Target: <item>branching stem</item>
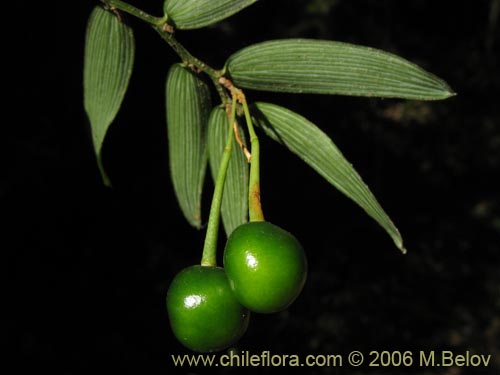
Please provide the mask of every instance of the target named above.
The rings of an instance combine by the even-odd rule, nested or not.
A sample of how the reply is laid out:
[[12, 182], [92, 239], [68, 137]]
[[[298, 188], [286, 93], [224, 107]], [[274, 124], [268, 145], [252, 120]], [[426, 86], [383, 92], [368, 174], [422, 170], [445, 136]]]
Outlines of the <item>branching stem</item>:
[[150, 24], [180, 57], [185, 65], [189, 67], [197, 73], [203, 72], [209, 76], [215, 86], [223, 104], [230, 104], [230, 98], [218, 82], [220, 77], [222, 77], [223, 72], [215, 69], [200, 60], [194, 56], [180, 43], [175, 39], [173, 26], [168, 23], [169, 16], [166, 14], [162, 17], [155, 17], [121, 0], [100, 0], [110, 8], [114, 10], [120, 10], [136, 17]]
[[165, 24], [167, 20], [167, 16], [161, 17], [156, 17], [149, 14], [127, 3], [120, 0], [100, 0], [110, 8], [118, 9], [122, 11], [132, 15], [152, 25], [160, 25]]

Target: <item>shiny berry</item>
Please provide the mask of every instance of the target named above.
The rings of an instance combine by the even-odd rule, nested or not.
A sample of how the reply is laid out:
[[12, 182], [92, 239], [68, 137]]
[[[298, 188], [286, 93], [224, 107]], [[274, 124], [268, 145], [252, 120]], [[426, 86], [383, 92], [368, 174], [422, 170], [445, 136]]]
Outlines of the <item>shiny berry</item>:
[[268, 222], [260, 221], [243, 224], [234, 230], [227, 241], [224, 254], [224, 267], [232, 289], [240, 303], [252, 311], [263, 313], [270, 313], [285, 309], [295, 300], [300, 293], [305, 283], [307, 272], [307, 261], [302, 246], [292, 234]]
[[195, 265], [182, 270], [172, 281], [167, 294], [167, 308], [171, 326], [174, 334], [182, 344], [193, 351], [202, 352], [209, 352], [221, 350], [233, 344], [243, 335], [247, 328], [249, 319], [249, 311], [239, 303], [231, 289], [226, 274], [222, 268]]

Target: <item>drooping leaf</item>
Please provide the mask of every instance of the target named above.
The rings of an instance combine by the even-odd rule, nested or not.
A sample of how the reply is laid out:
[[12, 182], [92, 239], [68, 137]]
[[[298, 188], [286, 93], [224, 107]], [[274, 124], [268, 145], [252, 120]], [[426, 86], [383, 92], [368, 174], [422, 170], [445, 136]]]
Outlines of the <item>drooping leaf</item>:
[[256, 2], [258, 0], [165, 0], [164, 5], [164, 11], [173, 22], [178, 29], [195, 29], [204, 27], [212, 24], [229, 17]]
[[[222, 201], [221, 211], [224, 227], [228, 237], [236, 227], [248, 221], [248, 179], [249, 167], [245, 156], [235, 138], [234, 140], [232, 153], [227, 172]], [[212, 176], [215, 182], [229, 130], [228, 117], [225, 111], [221, 107], [216, 107], [211, 111], [208, 128], [208, 148], [209, 158]], [[244, 133], [240, 128], [238, 134], [244, 143]]]
[[299, 93], [339, 94], [343, 95], [430, 100], [443, 99], [455, 95], [445, 82], [414, 64], [396, 55], [372, 48], [332, 41], [301, 39], [287, 39], [263, 42], [245, 48], [232, 55], [226, 63], [226, 67], [235, 85], [244, 88], [268, 91]]
[[174, 189], [179, 204], [184, 215], [190, 224], [197, 228], [201, 228], [201, 197], [207, 162], [206, 141], [206, 130], [211, 103], [209, 89], [205, 82], [192, 72], [179, 64], [173, 64], [169, 71], [166, 86], [166, 108], [170, 171]]
[[345, 158], [330, 138], [316, 126], [304, 117], [285, 108], [273, 104], [258, 102], [252, 108], [257, 125], [271, 138], [287, 147], [291, 152], [295, 153], [336, 188], [363, 208], [367, 214], [377, 221], [391, 237], [398, 248], [405, 254], [402, 238], [398, 230], [354, 168]]
[[105, 183], [110, 184], [102, 166], [101, 157], [102, 145], [107, 131], [119, 110], [128, 86], [133, 67], [135, 48], [135, 44], [132, 29], [127, 26], [112, 13], [100, 7], [95, 7], [89, 18], [86, 34], [84, 61], [84, 106], [89, 118], [91, 127], [94, 147], [98, 160], [98, 164]]

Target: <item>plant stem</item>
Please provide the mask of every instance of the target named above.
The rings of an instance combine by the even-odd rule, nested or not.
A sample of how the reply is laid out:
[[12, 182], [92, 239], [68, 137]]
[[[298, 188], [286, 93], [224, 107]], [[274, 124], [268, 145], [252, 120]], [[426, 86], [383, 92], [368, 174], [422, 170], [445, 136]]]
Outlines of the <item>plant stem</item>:
[[204, 72], [214, 79], [218, 80], [222, 76], [222, 72], [215, 69], [211, 67], [197, 58], [192, 55], [186, 48], [175, 39], [172, 33], [165, 30], [165, 27], [161, 26], [154, 26], [154, 28], [160, 35], [172, 48], [181, 58], [184, 62]]
[[258, 138], [255, 132], [246, 99], [241, 91], [240, 92], [246, 121], [251, 143], [251, 153], [249, 185], [249, 218], [250, 222], [259, 221], [265, 221], [261, 205], [260, 190], [260, 146]]
[[117, 9], [132, 15], [150, 24], [160, 35], [174, 50], [179, 56], [185, 64], [197, 73], [201, 71], [205, 73], [210, 77], [214, 84], [223, 103], [224, 104], [230, 104], [230, 99], [217, 80], [223, 75], [222, 71], [214, 69], [194, 56], [181, 44], [177, 41], [173, 35], [173, 27], [167, 23], [168, 19], [168, 15], [166, 13], [162, 18], [153, 16], [121, 0], [100, 0], [105, 4], [111, 8]]
[[216, 266], [216, 256], [218, 235], [220, 219], [220, 215], [223, 193], [227, 171], [232, 151], [233, 137], [233, 125], [235, 121], [236, 105], [236, 96], [233, 96], [230, 113], [229, 123], [228, 136], [222, 157], [217, 176], [213, 195], [205, 240], [201, 262], [201, 266]]
[[149, 14], [125, 2], [118, 0], [101, 0], [102, 2], [110, 7], [118, 9], [134, 16], [150, 24], [155, 25], [160, 25], [165, 24], [167, 20], [167, 16], [161, 17], [156, 17]]
[[229, 104], [229, 98], [218, 81], [223, 74], [222, 71], [213, 68], [191, 54], [182, 44], [177, 41], [172, 33], [163, 25], [153, 25], [153, 27], [159, 34], [171, 47], [188, 67], [193, 68], [194, 71], [202, 71], [210, 77], [220, 96], [223, 104]]

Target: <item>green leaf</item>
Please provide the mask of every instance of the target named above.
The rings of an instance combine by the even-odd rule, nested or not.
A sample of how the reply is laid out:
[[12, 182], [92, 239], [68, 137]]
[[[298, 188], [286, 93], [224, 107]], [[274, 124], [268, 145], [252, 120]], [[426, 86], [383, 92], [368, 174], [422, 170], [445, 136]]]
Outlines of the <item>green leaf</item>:
[[[222, 201], [221, 211], [224, 227], [228, 237], [236, 227], [248, 221], [248, 181], [249, 167], [245, 156], [237, 142], [233, 139], [233, 146], [232, 153], [227, 172]], [[208, 130], [208, 148], [209, 158], [212, 176], [215, 182], [218, 171], [229, 130], [228, 117], [225, 111], [221, 107], [217, 107], [212, 110], [210, 116]], [[244, 134], [240, 127], [238, 134], [244, 143]]]
[[170, 171], [175, 193], [183, 214], [191, 225], [197, 228], [201, 228], [201, 197], [207, 162], [206, 141], [206, 130], [209, 112], [211, 107], [210, 94], [207, 84], [191, 71], [178, 64], [173, 64], [169, 71], [166, 86], [166, 108]]
[[361, 178], [350, 163], [345, 158], [329, 137], [316, 126], [305, 118], [285, 108], [272, 104], [259, 102], [255, 104], [252, 109], [255, 117], [256, 123], [272, 139], [286, 146], [291, 152], [295, 153], [336, 188], [363, 208], [367, 214], [376, 220], [392, 238], [397, 247], [404, 253], [406, 252], [400, 233]]
[[107, 131], [117, 114], [119, 110], [128, 86], [133, 67], [135, 47], [133, 31], [113, 14], [100, 7], [95, 7], [89, 18], [86, 34], [84, 61], [84, 106], [89, 118], [91, 127], [94, 147], [98, 160], [99, 167], [106, 185], [111, 185], [102, 166], [101, 156], [102, 146]]
[[164, 5], [164, 10], [168, 17], [172, 19], [176, 28], [181, 29], [195, 29], [207, 26], [229, 17], [256, 2], [258, 0], [165, 0]]
[[331, 41], [300, 39], [288, 39], [263, 42], [247, 47], [232, 55], [226, 63], [226, 67], [235, 85], [244, 88], [268, 91], [303, 93], [336, 94], [343, 95], [430, 100], [443, 99], [455, 95], [445, 82], [414, 64], [396, 55], [372, 48]]

